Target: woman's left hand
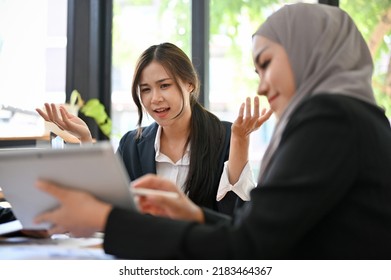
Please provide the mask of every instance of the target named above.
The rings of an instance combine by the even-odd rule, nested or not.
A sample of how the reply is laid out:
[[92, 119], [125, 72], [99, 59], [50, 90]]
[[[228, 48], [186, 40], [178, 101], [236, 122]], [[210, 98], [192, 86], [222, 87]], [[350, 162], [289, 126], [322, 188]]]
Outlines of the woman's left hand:
[[246, 98], [246, 102], [242, 104], [239, 110], [239, 114], [232, 126], [232, 136], [239, 138], [247, 137], [254, 131], [255, 131], [261, 127], [263, 123], [269, 119], [273, 112], [270, 108], [268, 111], [265, 107], [260, 112], [259, 98], [257, 95], [254, 99], [254, 108], [252, 113], [251, 110], [251, 98], [249, 97]]
[[46, 181], [37, 181], [36, 185], [38, 189], [47, 193], [55, 198], [59, 201], [60, 206], [57, 208], [39, 215], [35, 220], [37, 224], [45, 222], [52, 224], [52, 228], [48, 232], [49, 234], [62, 233], [69, 233], [73, 236], [78, 237], [87, 237], [98, 231], [103, 231], [106, 223], [107, 218], [113, 206], [98, 200], [91, 195], [85, 192], [63, 188], [56, 184]]

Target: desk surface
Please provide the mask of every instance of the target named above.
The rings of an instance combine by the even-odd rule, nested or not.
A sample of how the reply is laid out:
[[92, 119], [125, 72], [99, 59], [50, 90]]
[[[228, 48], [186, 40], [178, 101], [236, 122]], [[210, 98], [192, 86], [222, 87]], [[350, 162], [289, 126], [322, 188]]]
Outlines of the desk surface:
[[0, 141], [24, 141], [29, 140], [48, 141], [50, 140], [50, 136], [48, 135], [42, 135], [38, 136], [17, 136], [19, 137], [12, 136], [8, 137], [2, 136], [0, 137]]
[[0, 260], [50, 260], [54, 259], [61, 260], [70, 260], [87, 259], [91, 260], [110, 259], [114, 259], [113, 256], [105, 254], [102, 245], [103, 240], [102, 237], [82, 238], [73, 238], [66, 235], [55, 235], [51, 238], [41, 239], [22, 237], [16, 237], [0, 238]]
[[42, 135], [38, 136], [14, 136], [10, 137], [6, 136], [0, 136], [0, 149], [3, 148], [10, 148], [38, 146], [45, 146], [49, 145], [50, 141], [50, 136], [48, 135]]

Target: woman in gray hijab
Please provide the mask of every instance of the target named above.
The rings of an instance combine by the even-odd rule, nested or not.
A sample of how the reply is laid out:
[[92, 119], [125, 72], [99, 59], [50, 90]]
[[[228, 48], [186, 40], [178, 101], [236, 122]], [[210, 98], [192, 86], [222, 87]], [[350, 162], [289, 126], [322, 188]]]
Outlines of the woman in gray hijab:
[[268, 18], [253, 36], [253, 56], [255, 67], [260, 79], [258, 93], [266, 97], [278, 120], [270, 145], [264, 157], [257, 187], [251, 193], [251, 201], [238, 210], [233, 220], [224, 219], [212, 211], [198, 207], [181, 194], [172, 183], [152, 175], [147, 175], [135, 182], [133, 187], [151, 188], [178, 192], [179, 200], [155, 195], [148, 195], [140, 199], [140, 210], [160, 216], [146, 215], [117, 208], [95, 199], [88, 194], [67, 190], [47, 182], [37, 182], [38, 187], [60, 200], [60, 208], [37, 217], [37, 222], [52, 222], [51, 234], [63, 230], [85, 236], [95, 231], [105, 231], [104, 248], [106, 252], [122, 258], [172, 259], [176, 258], [193, 259], [391, 259], [391, 128], [384, 111], [376, 105], [371, 87], [372, 61], [366, 44], [351, 18], [338, 8], [320, 4], [295, 4], [285, 6]]

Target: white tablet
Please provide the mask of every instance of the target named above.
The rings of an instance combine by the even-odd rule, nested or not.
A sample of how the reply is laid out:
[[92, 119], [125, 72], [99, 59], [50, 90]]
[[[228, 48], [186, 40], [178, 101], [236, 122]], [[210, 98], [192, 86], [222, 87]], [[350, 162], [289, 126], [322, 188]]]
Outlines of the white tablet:
[[71, 187], [89, 192], [99, 199], [119, 207], [130, 209], [137, 209], [129, 187], [130, 181], [121, 159], [118, 158], [109, 142], [103, 142], [92, 145], [84, 146], [73, 146], [62, 149], [17, 149], [0, 151], [0, 186], [6, 199], [11, 205], [15, 215], [25, 229], [49, 229], [50, 224], [35, 225], [33, 221], [37, 215], [58, 206], [57, 200], [36, 188], [35, 183], [38, 178], [50, 180], [66, 187]]

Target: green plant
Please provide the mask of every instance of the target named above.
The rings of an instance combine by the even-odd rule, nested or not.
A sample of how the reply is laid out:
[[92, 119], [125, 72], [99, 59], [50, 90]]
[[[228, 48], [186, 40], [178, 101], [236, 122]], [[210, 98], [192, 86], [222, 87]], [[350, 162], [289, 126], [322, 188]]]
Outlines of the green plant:
[[79, 111], [84, 115], [93, 119], [94, 119], [101, 131], [109, 138], [110, 138], [112, 130], [112, 119], [108, 116], [104, 106], [97, 98], [92, 98], [86, 102], [82, 99], [81, 95], [77, 90], [73, 90], [71, 94], [70, 101], [70, 107], [77, 107], [78, 111]]

